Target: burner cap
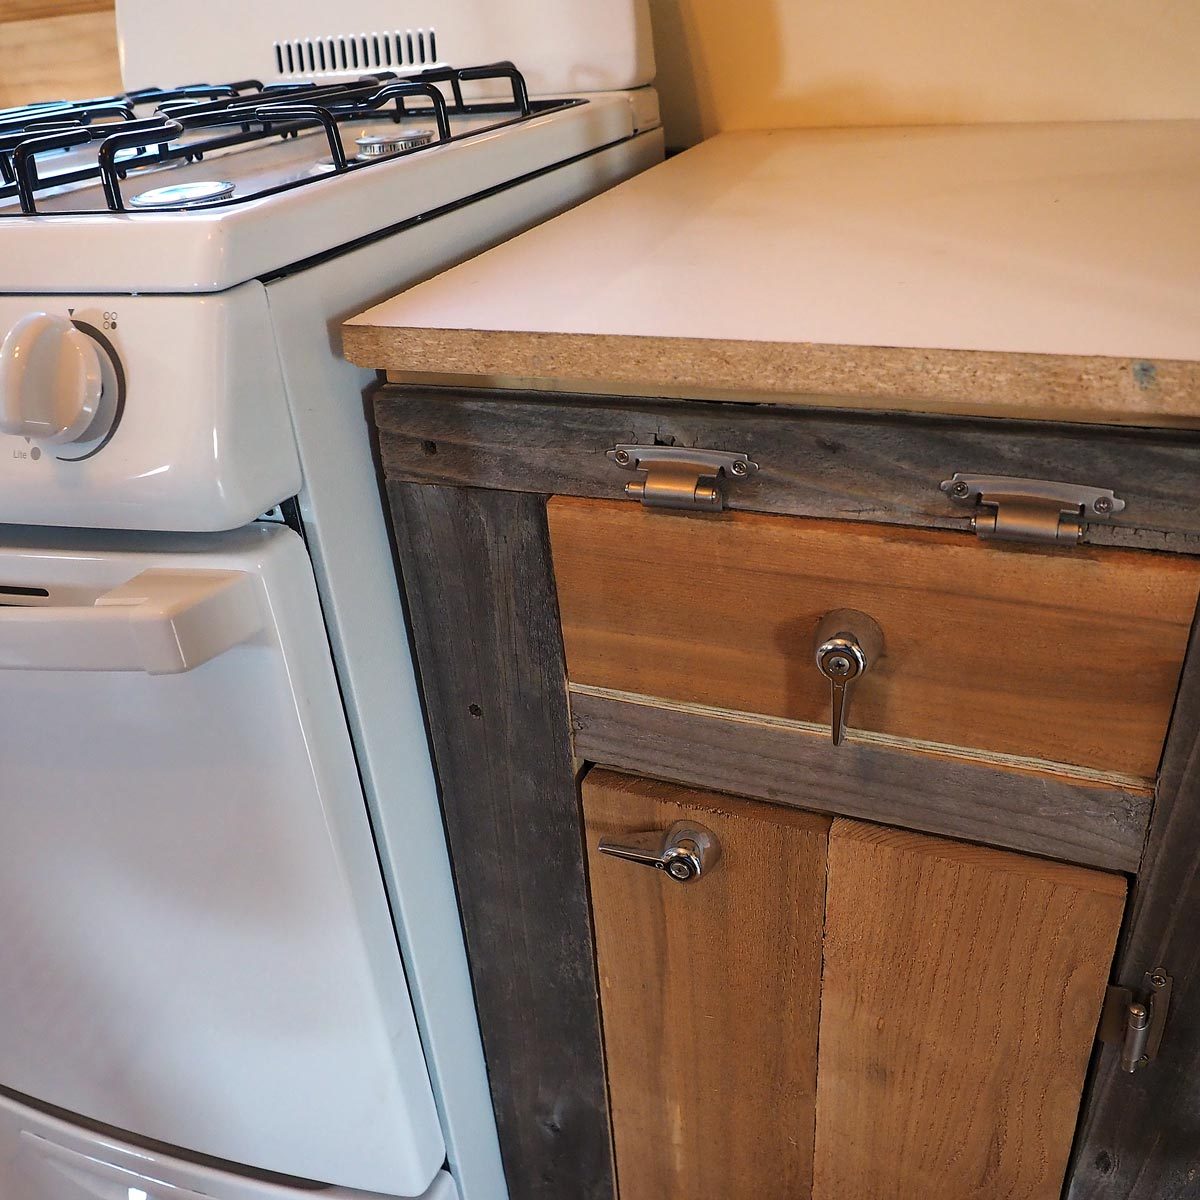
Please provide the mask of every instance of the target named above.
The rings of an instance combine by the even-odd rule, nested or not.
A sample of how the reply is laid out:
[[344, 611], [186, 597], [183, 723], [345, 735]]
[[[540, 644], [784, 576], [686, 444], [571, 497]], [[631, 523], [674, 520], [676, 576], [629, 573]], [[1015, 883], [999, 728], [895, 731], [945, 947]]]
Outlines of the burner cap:
[[361, 136], [356, 139], [360, 159], [366, 159], [383, 157], [430, 143], [434, 137], [434, 131], [430, 129], [416, 129], [405, 131], [398, 130], [391, 132]]
[[131, 198], [130, 203], [136, 208], [187, 207], [230, 196], [235, 190], [234, 183], [227, 181], [197, 181], [161, 187], [140, 193]]

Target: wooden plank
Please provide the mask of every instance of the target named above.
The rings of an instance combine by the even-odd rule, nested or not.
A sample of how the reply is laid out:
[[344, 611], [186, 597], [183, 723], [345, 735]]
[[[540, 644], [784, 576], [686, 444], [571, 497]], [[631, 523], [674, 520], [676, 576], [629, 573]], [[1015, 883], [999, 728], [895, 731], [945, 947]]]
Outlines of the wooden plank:
[[11, 106], [49, 99], [78, 99], [111, 94], [122, 90], [114, 13], [110, 10], [77, 12], [68, 15], [0, 22], [0, 60], [5, 64], [0, 79], [0, 106]]
[[[811, 1187], [828, 819], [594, 769], [583, 784], [590, 881], [596, 935], [620, 1200], [662, 1200], [666, 1197], [808, 1197]], [[684, 818], [697, 820], [718, 836], [723, 856], [712, 874], [681, 886], [655, 871], [599, 854], [599, 838], [662, 829]]]
[[1100, 1052], [1073, 1169], [1069, 1200], [1194, 1200], [1200, 1189], [1200, 968], [1200, 772], [1200, 634], [1194, 631], [1166, 750], [1147, 847], [1120, 956], [1117, 977], [1127, 987], [1141, 987], [1144, 972], [1162, 965], [1174, 979], [1172, 1002], [1160, 1057], [1149, 1068], [1132, 1075], [1119, 1072], [1117, 1047], [1104, 1047]]
[[511, 1195], [539, 1199], [612, 1200], [611, 1150], [594, 963], [561, 645], [542, 499], [533, 496], [394, 484], [389, 490], [398, 554], [407, 593], [508, 1184]]
[[1135, 871], [1140, 860], [1153, 797], [1149, 789], [1071, 778], [1000, 762], [988, 763], [856, 734], [835, 748], [825, 730], [793, 722], [658, 701], [652, 698], [600, 693], [590, 690], [572, 690], [571, 703], [576, 755], [582, 759], [685, 784], [751, 796], [780, 803], [1039, 854], [1043, 856], [1113, 870]]
[[548, 510], [569, 677], [574, 683], [816, 723], [829, 722], [830, 687], [813, 662], [814, 633], [821, 616], [834, 609], [857, 609], [871, 615], [884, 630], [885, 652], [855, 689], [849, 722], [857, 729], [1116, 772], [1148, 780], [1155, 777], [1200, 585], [1200, 560], [1085, 547], [1072, 551], [1006, 546], [945, 532], [745, 514], [685, 514], [628, 503], [555, 498]]
[[965, 1196], [1052, 1200], [1059, 1195], [1126, 894], [1122, 877], [838, 819], [830, 837], [818, 1080], [818, 1113], [813, 1200], [876, 1200], [919, 1196], [924, 1200], [961, 1200]]
[[1200, 438], [1195, 433], [1067, 427], [1003, 421], [932, 418], [696, 402], [672, 404], [591, 396], [538, 396], [390, 387], [376, 393], [375, 407], [385, 472], [392, 479], [617, 499], [631, 474], [616, 467], [604, 453], [620, 442], [659, 443], [741, 450], [760, 465], [757, 474], [726, 489], [730, 509], [967, 529], [969, 517], [940, 491], [938, 484], [956, 470], [1040, 479], [1065, 479], [1111, 487], [1128, 503], [1112, 524], [1089, 524], [1085, 541], [1200, 553], [1200, 510], [1192, 501], [1192, 483], [1200, 473]]
[[114, 0], [4, 0], [0, 5], [0, 23], [66, 16], [76, 14], [114, 11]]

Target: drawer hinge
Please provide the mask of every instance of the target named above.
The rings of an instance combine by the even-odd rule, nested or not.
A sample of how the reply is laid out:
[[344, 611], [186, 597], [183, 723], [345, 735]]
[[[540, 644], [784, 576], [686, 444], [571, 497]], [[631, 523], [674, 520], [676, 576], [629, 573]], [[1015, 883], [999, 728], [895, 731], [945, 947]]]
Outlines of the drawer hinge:
[[1132, 1073], [1144, 1068], [1157, 1057], [1166, 1023], [1173, 981], [1162, 967], [1145, 974], [1140, 991], [1113, 985], [1108, 988], [1102, 1012], [1098, 1037], [1101, 1042], [1121, 1046], [1120, 1065], [1123, 1072]]
[[759, 469], [744, 453], [684, 447], [621, 444], [605, 453], [620, 468], [647, 472], [645, 478], [625, 484], [625, 493], [651, 507], [720, 511], [724, 506], [724, 487], [728, 479], [742, 479]]
[[1082, 536], [1084, 520], [1102, 521], [1124, 510], [1127, 504], [1110, 490], [1059, 482], [999, 476], [974, 475], [956, 472], [951, 478], [942, 482], [940, 487], [954, 503], [978, 508], [971, 524], [980, 538], [1064, 545], [1077, 545]]

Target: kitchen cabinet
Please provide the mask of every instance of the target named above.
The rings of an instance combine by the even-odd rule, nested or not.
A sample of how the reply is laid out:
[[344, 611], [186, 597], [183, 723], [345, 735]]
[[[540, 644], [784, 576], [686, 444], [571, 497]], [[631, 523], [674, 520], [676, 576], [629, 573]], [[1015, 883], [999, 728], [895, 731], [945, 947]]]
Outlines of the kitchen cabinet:
[[[1191, 1102], [1197, 949], [1178, 922], [1198, 883], [1200, 796], [1191, 768], [1200, 713], [1200, 668], [1192, 634], [1200, 581], [1192, 535], [1155, 507], [1200, 466], [1200, 440], [1190, 434], [968, 420], [595, 397], [550, 397], [385, 385], [373, 401], [401, 568], [408, 597], [510, 1186], [534, 1196], [1012, 1197], [1104, 1197], [1106, 1180], [1153, 1163], [1155, 1197], [1187, 1197], [1190, 1143], [1178, 1111]], [[1103, 463], [1147, 524], [1085, 523], [1079, 545], [981, 539], [939, 486], [959, 464], [1031, 477], [1051, 458]], [[754, 491], [728, 480], [721, 511], [661, 510], [622, 494], [629, 475], [607, 455], [634, 427], [694, 445], [744, 446], [761, 467]], [[831, 738], [832, 684], [815, 662], [818, 626], [840, 608], [877, 621], [883, 645], [851, 692], [843, 742]], [[687, 817], [712, 830], [725, 851], [712, 873], [688, 885], [598, 851], [602, 837], [645, 845]], [[1121, 1070], [1124, 1010], [1151, 995], [1145, 977], [1161, 966], [1174, 985], [1159, 1055], [1134, 1075]], [[855, 491], [876, 497], [872, 520], [826, 485], [827, 459], [788, 452], [835, 438], [856, 467]], [[871, 458], [860, 447], [884, 439], [923, 470], [929, 517], [914, 516], [912, 464]]]
[[[855, 1197], [914, 1196], [951, 1200], [970, 1195], [1054, 1197], [1060, 1190], [1125, 898], [1124, 877], [840, 818], [834, 819], [594, 768], [583, 780], [583, 805], [617, 1176], [623, 1200], [671, 1196]], [[702, 830], [719, 850], [719, 859], [686, 884], [612, 854], [645, 834], [675, 828]]]
[[[1188, 1200], [1200, 1178], [1200, 767], [1200, 506], [1200, 344], [1180, 296], [1195, 296], [1194, 224], [1174, 220], [1176, 199], [1200, 196], [1192, 127], [722, 136], [600, 199], [366, 314], [344, 327], [350, 357], [387, 373], [371, 403], [414, 636], [510, 1189], [521, 1197], [626, 1200], [673, 1195], [876, 1200]], [[690, 874], [687, 830], [711, 834], [722, 854], [682, 883], [666, 867]], [[1175, 181], [1149, 194], [1116, 140]]]

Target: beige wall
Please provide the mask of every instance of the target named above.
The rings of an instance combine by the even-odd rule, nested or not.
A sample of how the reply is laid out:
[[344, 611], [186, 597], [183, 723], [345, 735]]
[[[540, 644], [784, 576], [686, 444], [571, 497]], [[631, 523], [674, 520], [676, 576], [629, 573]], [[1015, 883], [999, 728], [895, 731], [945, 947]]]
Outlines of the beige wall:
[[[652, 0], [659, 82], [670, 146], [688, 145], [722, 129], [807, 126], [1200, 116], [1200, 0]], [[0, 107], [39, 98], [102, 95], [120, 88], [112, 0], [0, 0]]]
[[1200, 0], [651, 0], [660, 85], [670, 146], [686, 145], [720, 130], [776, 127], [1200, 116]]

